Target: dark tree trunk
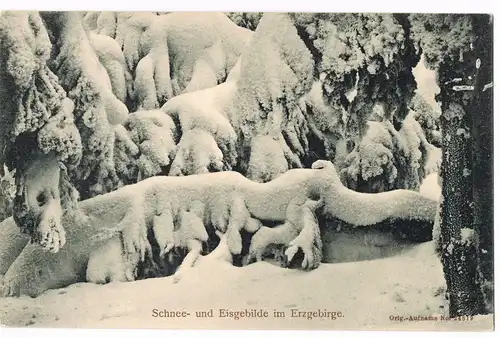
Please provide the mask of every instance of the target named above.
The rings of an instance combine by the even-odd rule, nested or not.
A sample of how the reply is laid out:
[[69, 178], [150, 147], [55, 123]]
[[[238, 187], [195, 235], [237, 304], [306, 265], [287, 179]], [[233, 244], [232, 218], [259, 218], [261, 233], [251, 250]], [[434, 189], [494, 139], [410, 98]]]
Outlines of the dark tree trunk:
[[485, 297], [487, 312], [493, 313], [493, 201], [493, 88], [488, 85], [493, 83], [493, 25], [489, 23], [491, 17], [484, 15], [478, 15], [473, 17], [473, 24], [476, 30], [476, 34], [479, 38], [476, 48], [481, 64], [476, 79], [475, 94], [475, 101], [472, 108], [473, 163], [474, 228], [479, 237], [479, 254], [480, 270], [483, 278], [480, 282]]
[[487, 305], [489, 296], [485, 296], [485, 287], [492, 278], [492, 188], [492, 165], [491, 161], [492, 151], [492, 114], [491, 89], [483, 91], [484, 86], [490, 81], [492, 65], [490, 60], [492, 47], [491, 36], [485, 36], [485, 30], [491, 32], [489, 16], [479, 15], [472, 17], [476, 38], [472, 50], [465, 52], [459, 61], [448, 59], [441, 64], [439, 71], [440, 98], [443, 113], [441, 119], [443, 138], [442, 185], [443, 202], [441, 206], [441, 236], [440, 240], [442, 252], [441, 258], [446, 279], [450, 316], [485, 314], [489, 310]]

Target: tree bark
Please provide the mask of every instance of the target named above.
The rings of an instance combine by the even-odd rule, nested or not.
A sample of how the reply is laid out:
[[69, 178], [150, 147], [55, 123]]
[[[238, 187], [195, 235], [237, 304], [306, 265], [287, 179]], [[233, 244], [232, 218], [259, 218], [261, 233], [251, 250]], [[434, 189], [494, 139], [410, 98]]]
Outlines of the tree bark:
[[486, 314], [485, 286], [492, 278], [492, 192], [491, 188], [492, 178], [491, 147], [492, 135], [492, 118], [491, 101], [483, 90], [491, 73], [491, 54], [492, 47], [490, 34], [489, 42], [485, 40], [485, 29], [491, 32], [489, 16], [472, 16], [475, 40], [470, 51], [465, 51], [459, 60], [446, 59], [440, 66], [439, 75], [442, 109], [441, 124], [443, 136], [442, 185], [443, 202], [441, 206], [441, 258], [447, 284], [450, 316]]

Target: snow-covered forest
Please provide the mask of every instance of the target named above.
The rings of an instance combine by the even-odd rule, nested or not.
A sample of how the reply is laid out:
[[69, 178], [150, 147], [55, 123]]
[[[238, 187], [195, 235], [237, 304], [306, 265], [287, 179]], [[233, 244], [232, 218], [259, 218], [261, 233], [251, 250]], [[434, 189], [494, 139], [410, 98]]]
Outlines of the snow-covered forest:
[[[309, 328], [386, 328], [405, 324], [421, 329], [491, 329], [493, 308], [492, 103], [492, 19], [489, 15], [431, 14], [76, 12], [0, 12], [0, 222], [0, 305], [0, 323], [11, 326], [148, 327], [186, 327], [188, 321], [158, 321], [151, 317], [152, 308], [193, 311], [226, 308], [339, 310], [345, 315], [336, 321], [259, 320], [233, 321], [221, 319], [190, 322], [190, 328]], [[474, 322], [411, 320], [411, 316], [458, 318], [476, 316]], [[388, 319], [397, 315], [410, 318], [410, 322]]]

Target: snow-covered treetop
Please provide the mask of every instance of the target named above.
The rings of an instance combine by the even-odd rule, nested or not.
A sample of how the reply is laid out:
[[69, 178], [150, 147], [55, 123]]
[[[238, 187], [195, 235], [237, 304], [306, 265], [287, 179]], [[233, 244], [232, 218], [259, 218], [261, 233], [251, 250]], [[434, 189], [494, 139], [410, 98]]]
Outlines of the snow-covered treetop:
[[239, 26], [250, 29], [250, 30], [254, 31], [257, 27], [263, 14], [262, 12], [231, 12], [225, 14], [235, 23]]
[[463, 57], [463, 53], [471, 49], [473, 40], [471, 16], [464, 14], [410, 14], [411, 28], [411, 36], [415, 43], [415, 46], [423, 52], [427, 66], [432, 69], [437, 69], [441, 63], [446, 58], [455, 59], [457, 60]]

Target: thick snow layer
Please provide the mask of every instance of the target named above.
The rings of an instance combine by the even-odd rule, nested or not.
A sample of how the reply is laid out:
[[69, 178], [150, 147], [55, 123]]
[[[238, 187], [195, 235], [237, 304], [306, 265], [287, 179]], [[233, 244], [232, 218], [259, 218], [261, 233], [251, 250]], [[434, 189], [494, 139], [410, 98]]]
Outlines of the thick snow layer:
[[[179, 283], [173, 283], [173, 277], [151, 279], [127, 283], [112, 283], [104, 286], [87, 283], [76, 284], [64, 289], [52, 290], [35, 299], [25, 297], [0, 299], [0, 316], [2, 324], [10, 326], [110, 328], [136, 328], [271, 329], [325, 329], [444, 330], [487, 330], [492, 328], [493, 316], [476, 317], [473, 321], [391, 321], [392, 316], [440, 316], [444, 314], [443, 293], [444, 279], [439, 261], [433, 252], [432, 242], [418, 245], [401, 256], [371, 261], [337, 264], [323, 264], [316, 270], [308, 272], [280, 268], [265, 262], [256, 263], [244, 268], [235, 267], [221, 261], [205, 261], [185, 275]], [[274, 309], [285, 312], [286, 318], [241, 319], [219, 318], [219, 309], [263, 309], [272, 314]], [[342, 312], [342, 317], [335, 320], [320, 318], [290, 318], [292, 309], [307, 311], [321, 310]], [[153, 309], [189, 311], [191, 315], [185, 318], [156, 318], [152, 316]], [[214, 318], [196, 318], [195, 311], [205, 311], [214, 309]]]

